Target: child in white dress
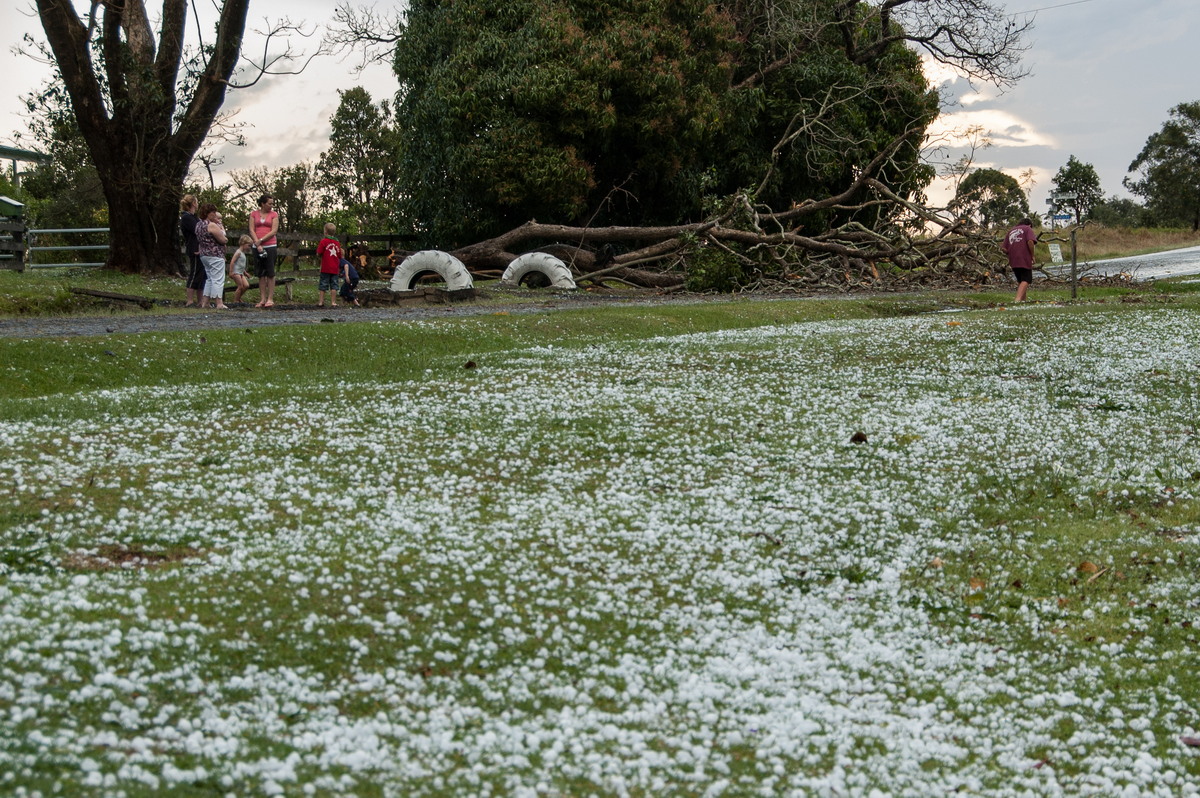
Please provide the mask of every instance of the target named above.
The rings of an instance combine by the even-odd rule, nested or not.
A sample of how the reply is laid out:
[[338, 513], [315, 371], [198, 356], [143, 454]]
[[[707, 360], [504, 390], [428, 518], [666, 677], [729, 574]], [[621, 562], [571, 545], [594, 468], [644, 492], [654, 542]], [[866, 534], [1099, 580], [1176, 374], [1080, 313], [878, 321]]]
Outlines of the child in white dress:
[[252, 238], [248, 235], [242, 235], [239, 240], [239, 245], [231, 257], [228, 268], [230, 277], [237, 286], [233, 300], [235, 302], [240, 302], [243, 295], [249, 288], [249, 283], [247, 273], [247, 253], [253, 244]]

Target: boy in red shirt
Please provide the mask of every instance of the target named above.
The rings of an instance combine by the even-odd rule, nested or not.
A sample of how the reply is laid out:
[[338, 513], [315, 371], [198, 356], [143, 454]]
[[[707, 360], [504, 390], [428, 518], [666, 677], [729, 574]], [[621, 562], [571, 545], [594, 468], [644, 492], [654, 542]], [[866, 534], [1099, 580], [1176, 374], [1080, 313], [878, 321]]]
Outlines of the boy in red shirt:
[[324, 237], [318, 245], [317, 251], [321, 264], [321, 271], [318, 289], [318, 307], [324, 307], [325, 291], [329, 291], [331, 307], [336, 307], [336, 300], [340, 270], [339, 266], [343, 256], [342, 248], [339, 242], [333, 237], [336, 232], [336, 226], [332, 223], [325, 223], [324, 228]]

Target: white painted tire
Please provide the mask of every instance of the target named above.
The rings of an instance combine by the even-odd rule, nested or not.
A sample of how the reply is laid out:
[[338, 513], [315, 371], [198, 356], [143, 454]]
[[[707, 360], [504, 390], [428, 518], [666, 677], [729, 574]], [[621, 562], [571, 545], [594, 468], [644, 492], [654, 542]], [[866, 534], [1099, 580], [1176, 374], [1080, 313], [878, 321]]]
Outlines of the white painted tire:
[[473, 279], [463, 263], [448, 253], [435, 250], [426, 250], [414, 254], [405, 259], [397, 268], [391, 281], [390, 288], [393, 292], [404, 292], [414, 290], [413, 283], [418, 275], [433, 271], [442, 277], [448, 290], [459, 290], [473, 288]]
[[577, 287], [570, 270], [562, 260], [547, 253], [531, 252], [522, 255], [513, 260], [506, 269], [501, 278], [501, 284], [519, 286], [524, 277], [533, 272], [539, 272], [549, 279], [552, 287], [562, 289], [573, 289]]

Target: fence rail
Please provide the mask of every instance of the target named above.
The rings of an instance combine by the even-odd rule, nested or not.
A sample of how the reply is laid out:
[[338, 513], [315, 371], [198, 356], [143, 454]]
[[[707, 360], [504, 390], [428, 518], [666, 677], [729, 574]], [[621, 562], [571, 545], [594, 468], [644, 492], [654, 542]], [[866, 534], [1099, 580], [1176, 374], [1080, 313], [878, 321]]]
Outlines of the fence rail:
[[[96, 244], [71, 244], [53, 245], [38, 242], [38, 236], [65, 236], [110, 234], [110, 228], [26, 228], [21, 221], [0, 218], [0, 267], [14, 270], [74, 267], [99, 267], [105, 265], [105, 261], [93, 262], [37, 262], [38, 253], [65, 252], [101, 252], [110, 249], [110, 243]], [[320, 233], [281, 231], [277, 234], [280, 262], [277, 270], [301, 271], [300, 259], [316, 258], [315, 244], [324, 236]], [[337, 237], [345, 244], [368, 244], [367, 254], [371, 256], [383, 256], [395, 251], [401, 245], [414, 241], [417, 237], [411, 234], [391, 233], [392, 234], [344, 235]], [[231, 254], [244, 230], [229, 230], [226, 254]], [[291, 258], [291, 269], [284, 268], [284, 260]], [[376, 242], [384, 244], [382, 248], [375, 247]]]
[[109, 249], [109, 243], [41, 246], [36, 245], [38, 235], [65, 235], [108, 234], [110, 228], [104, 228], [53, 228], [27, 229], [27, 255], [26, 267], [32, 269], [71, 267], [99, 267], [104, 265], [104, 261], [96, 262], [78, 262], [36, 263], [36, 252], [106, 251]]

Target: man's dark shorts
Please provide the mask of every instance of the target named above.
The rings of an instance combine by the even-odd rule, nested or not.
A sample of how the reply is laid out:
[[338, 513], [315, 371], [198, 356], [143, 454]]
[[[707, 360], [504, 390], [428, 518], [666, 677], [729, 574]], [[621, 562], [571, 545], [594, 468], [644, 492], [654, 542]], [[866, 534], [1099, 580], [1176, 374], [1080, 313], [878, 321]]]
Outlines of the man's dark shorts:
[[193, 254], [189, 256], [189, 268], [186, 286], [188, 289], [203, 290], [206, 282], [207, 276], [206, 272], [197, 254]]
[[1018, 283], [1032, 283], [1033, 277], [1033, 270], [1030, 268], [1022, 268], [1014, 267], [1012, 270]]
[[260, 278], [274, 278], [277, 253], [277, 248], [274, 246], [269, 246], [264, 248], [263, 252], [258, 256], [257, 260], [256, 275]]

